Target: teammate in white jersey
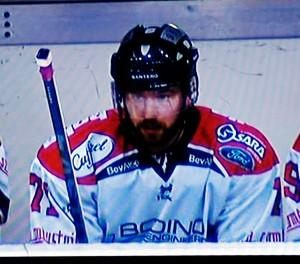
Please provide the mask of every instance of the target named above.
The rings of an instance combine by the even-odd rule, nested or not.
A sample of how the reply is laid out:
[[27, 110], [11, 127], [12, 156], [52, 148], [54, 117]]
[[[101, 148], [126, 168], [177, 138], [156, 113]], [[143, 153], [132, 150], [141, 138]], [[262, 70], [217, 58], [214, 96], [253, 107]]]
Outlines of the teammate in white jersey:
[[8, 188], [8, 169], [7, 164], [6, 151], [4, 147], [3, 141], [0, 136], [0, 225], [6, 223], [8, 218], [9, 205], [10, 203]]
[[[196, 70], [198, 52], [185, 32], [176, 26], [169, 24], [158, 27], [146, 27], [139, 25], [130, 30], [123, 39], [117, 52], [113, 54], [111, 61], [111, 73], [115, 83], [115, 91], [114, 96], [115, 108], [89, 117], [68, 128], [72, 162], [79, 187], [85, 226], [89, 243], [106, 242], [180, 242], [283, 241], [283, 234], [279, 180], [279, 168], [277, 155], [264, 135], [254, 127], [214, 112], [208, 108], [195, 105], [198, 95], [198, 78]], [[33, 242], [60, 243], [75, 243], [75, 228], [69, 209], [69, 203], [63, 171], [56, 141], [52, 139], [44, 144], [39, 150], [32, 164], [30, 177], [31, 211], [31, 237]]]
[[299, 134], [289, 152], [285, 166], [284, 174], [283, 195], [283, 211], [285, 227], [286, 237], [286, 241], [300, 241], [300, 187], [300, 177], [299, 179], [300, 172], [300, 134]]

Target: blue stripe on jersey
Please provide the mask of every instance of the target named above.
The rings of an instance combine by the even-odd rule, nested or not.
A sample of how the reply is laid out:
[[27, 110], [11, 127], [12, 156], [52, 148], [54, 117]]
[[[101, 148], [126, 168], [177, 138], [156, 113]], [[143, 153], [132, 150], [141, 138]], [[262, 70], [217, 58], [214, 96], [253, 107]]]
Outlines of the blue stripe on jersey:
[[141, 156], [137, 153], [128, 156], [124, 156], [107, 166], [101, 171], [97, 175], [97, 180], [101, 180], [108, 177], [115, 176], [121, 174], [130, 172], [138, 169], [142, 170], [146, 168], [152, 167], [160, 177], [166, 181], [170, 178], [176, 166], [177, 165], [198, 167], [211, 169], [215, 171], [220, 175], [225, 176], [218, 164], [214, 162], [212, 154], [201, 150], [191, 148], [187, 148], [187, 149], [184, 155], [180, 155], [176, 158], [169, 158], [167, 169], [165, 172], [162, 170], [158, 164], [152, 161], [141, 160]]
[[190, 165], [192, 166], [205, 168], [209, 168], [215, 171], [219, 174], [225, 177], [224, 173], [222, 171], [218, 165], [214, 161], [213, 156], [211, 153], [205, 152], [206, 151], [196, 149], [188, 148], [186, 165]]
[[199, 167], [207, 168], [211, 167], [211, 166], [213, 162], [213, 156], [209, 153], [199, 150], [188, 148], [187, 152], [186, 163], [188, 165]]
[[224, 173], [215, 162], [213, 162], [211, 168], [212, 170], [216, 171], [216, 172], [224, 177], [226, 177], [226, 175]]
[[0, 189], [0, 208], [2, 211], [4, 219], [0, 220], [0, 224], [2, 224], [6, 222], [8, 217], [8, 213], [9, 209], [10, 200]]
[[105, 178], [118, 175], [123, 173], [127, 173], [135, 170], [142, 167], [140, 159], [138, 158], [138, 154], [135, 153], [129, 156], [122, 157], [111, 164], [105, 167], [97, 176], [97, 180], [101, 180]]

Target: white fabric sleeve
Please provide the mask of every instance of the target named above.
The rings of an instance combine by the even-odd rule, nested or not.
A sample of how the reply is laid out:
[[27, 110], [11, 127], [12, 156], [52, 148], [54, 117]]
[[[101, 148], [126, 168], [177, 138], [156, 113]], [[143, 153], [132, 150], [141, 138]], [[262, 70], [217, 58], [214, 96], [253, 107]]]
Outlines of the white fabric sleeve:
[[282, 219], [280, 207], [281, 200], [280, 191], [279, 165], [277, 164], [272, 169], [258, 175], [250, 175], [232, 176], [231, 189], [219, 221], [217, 233], [218, 233], [218, 241], [224, 241], [228, 242], [233, 241], [258, 242], [278, 242], [284, 240]]
[[[30, 174], [30, 200], [31, 204], [30, 217], [31, 243], [67, 244], [74, 243], [76, 242], [76, 235], [75, 228], [72, 217], [69, 210], [69, 201], [66, 186], [64, 180], [55, 176], [45, 169], [36, 157], [32, 164]], [[82, 199], [82, 207], [83, 215], [88, 237], [88, 243], [101, 242], [101, 230], [97, 221], [97, 207], [94, 193], [97, 185], [79, 186], [79, 194]]]

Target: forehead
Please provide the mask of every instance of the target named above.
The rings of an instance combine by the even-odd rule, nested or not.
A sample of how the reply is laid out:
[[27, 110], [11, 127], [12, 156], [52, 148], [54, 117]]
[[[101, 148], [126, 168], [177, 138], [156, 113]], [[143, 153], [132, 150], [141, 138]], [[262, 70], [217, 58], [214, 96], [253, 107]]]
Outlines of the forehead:
[[171, 86], [173, 87], [164, 88], [155, 90], [143, 89], [138, 90], [134, 91], [128, 91], [127, 95], [128, 94], [150, 94], [148, 95], [152, 94], [154, 95], [161, 94], [170, 93], [174, 94], [181, 93], [181, 89], [180, 88], [176, 86]]

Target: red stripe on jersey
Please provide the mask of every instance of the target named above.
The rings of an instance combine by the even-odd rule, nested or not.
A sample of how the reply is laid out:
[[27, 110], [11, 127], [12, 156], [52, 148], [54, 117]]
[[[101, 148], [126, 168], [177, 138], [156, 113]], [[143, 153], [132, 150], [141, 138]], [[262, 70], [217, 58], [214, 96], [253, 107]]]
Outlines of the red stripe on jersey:
[[[119, 124], [119, 117], [117, 112], [113, 109], [106, 112], [108, 118], [101, 118], [101, 116], [98, 118], [94, 118], [90, 117], [86, 120], [82, 122], [77, 123], [75, 128], [73, 132], [69, 137], [70, 147], [72, 151], [82, 144], [88, 137], [92, 133], [98, 133], [105, 134], [109, 136], [114, 139], [116, 139], [116, 135]], [[46, 147], [41, 147], [38, 152], [37, 156], [41, 163], [43, 167], [47, 169], [51, 173], [57, 177], [61, 179], [65, 179], [59, 151], [57, 142], [55, 141]], [[112, 155], [118, 155], [121, 151], [121, 147], [119, 147], [123, 139], [119, 139], [119, 142], [113, 151]], [[82, 181], [85, 182], [85, 180]]]
[[293, 145], [293, 149], [297, 151], [298, 152], [300, 152], [300, 134], [299, 134], [294, 144]]
[[92, 175], [90, 175], [78, 178], [77, 179], [78, 184], [85, 185], [95, 185], [96, 183], [96, 177], [93, 173]]
[[41, 147], [38, 152], [37, 156], [41, 163], [43, 167], [49, 171], [52, 174], [64, 180], [65, 179], [61, 160], [57, 142], [55, 142], [46, 148], [42, 147]]
[[[118, 129], [119, 123], [119, 117], [117, 112], [114, 109], [106, 111], [107, 118], [101, 118], [101, 116], [98, 118], [90, 120], [91, 117], [81, 123], [76, 124], [75, 130], [73, 134], [69, 136], [70, 143], [70, 147], [72, 150], [76, 148], [92, 133], [97, 133], [97, 132], [106, 134], [110, 136], [111, 135], [115, 135], [115, 131]], [[75, 127], [74, 123], [72, 126]]]
[[[191, 142], [196, 145], [203, 146], [214, 151], [215, 155], [225, 168], [229, 175], [253, 175], [262, 173], [269, 170], [278, 163], [278, 158], [272, 146], [263, 134], [257, 129], [247, 124], [233, 120], [226, 116], [213, 112], [210, 108], [199, 106], [197, 108], [200, 113], [200, 122], [196, 132]], [[223, 143], [219, 142], [217, 132], [218, 128], [226, 124], [232, 124], [238, 133], [250, 136], [247, 138], [256, 140], [264, 149], [264, 153], [263, 157], [259, 157], [254, 148], [241, 141], [233, 140]], [[250, 155], [254, 161], [254, 168], [250, 170], [238, 164], [224, 158], [220, 153], [220, 149], [225, 146], [231, 148], [240, 148]]]

